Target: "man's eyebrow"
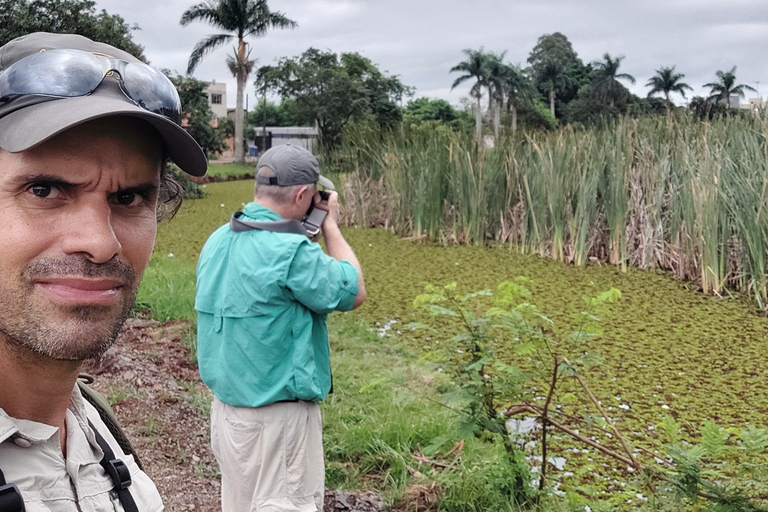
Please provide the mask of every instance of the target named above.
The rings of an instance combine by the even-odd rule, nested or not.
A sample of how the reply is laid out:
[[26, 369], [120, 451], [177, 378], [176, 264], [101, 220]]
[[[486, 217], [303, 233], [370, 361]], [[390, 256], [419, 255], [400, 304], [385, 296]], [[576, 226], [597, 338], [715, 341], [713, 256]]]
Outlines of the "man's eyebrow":
[[126, 193], [127, 192], [132, 193], [136, 193], [143, 197], [150, 197], [158, 192], [159, 186], [155, 183], [145, 183], [129, 187], [121, 188], [112, 194]]
[[[79, 184], [67, 180], [62, 176], [51, 174], [39, 173], [41, 174], [26, 174], [20, 175], [12, 179], [12, 182], [20, 186], [21, 185], [37, 183], [43, 183], [55, 185], [64, 188], [76, 188]], [[111, 194], [118, 193], [133, 192], [145, 196], [149, 196], [155, 193], [159, 190], [159, 185], [153, 181], [139, 184], [127, 187], [122, 187]]]
[[39, 183], [48, 183], [66, 187], [75, 187], [76, 184], [68, 181], [61, 176], [57, 175], [40, 173], [41, 174], [25, 174], [14, 177], [11, 181], [20, 185], [24, 184]]

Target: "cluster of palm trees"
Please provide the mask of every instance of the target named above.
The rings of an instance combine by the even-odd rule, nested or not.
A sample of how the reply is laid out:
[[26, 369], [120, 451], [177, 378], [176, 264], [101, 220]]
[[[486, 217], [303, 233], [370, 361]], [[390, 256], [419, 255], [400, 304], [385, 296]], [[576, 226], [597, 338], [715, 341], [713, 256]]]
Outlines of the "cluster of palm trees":
[[[745, 91], [757, 92], [754, 88], [745, 84], [736, 84], [735, 67], [728, 71], [717, 70], [716, 75], [716, 81], [705, 84], [702, 86], [711, 90], [707, 100], [712, 103], [724, 105], [729, 110], [731, 105], [730, 98], [734, 96], [745, 98]], [[663, 93], [667, 104], [667, 108], [671, 110], [673, 105], [669, 95], [674, 92], [679, 93], [684, 99], [686, 90], [693, 91], [692, 87], [682, 81], [684, 74], [675, 72], [675, 66], [670, 67], [660, 67], [646, 85], [652, 88], [648, 96], [659, 93]]]
[[[537, 93], [536, 84], [548, 91], [550, 111], [555, 118], [555, 108], [556, 90], [562, 87], [567, 79], [564, 68], [556, 63], [546, 64], [534, 74], [531, 69], [523, 69], [519, 66], [503, 62], [506, 52], [499, 54], [488, 52], [481, 50], [465, 49], [466, 59], [452, 68], [450, 72], [459, 72], [464, 73], [453, 81], [452, 89], [465, 82], [474, 79], [470, 94], [475, 100], [476, 129], [477, 137], [481, 138], [481, 129], [482, 117], [480, 103], [484, 90], [488, 90], [489, 108], [493, 113], [494, 133], [498, 138], [500, 123], [500, 112], [505, 101], [510, 117], [510, 127], [514, 132], [517, 128], [517, 111], [520, 101], [526, 101], [534, 98]], [[617, 71], [624, 56], [612, 57], [606, 53], [601, 61], [592, 62], [592, 88], [612, 108], [621, 86], [618, 80], [622, 78], [635, 84], [635, 79], [631, 75]]]
[[[513, 132], [517, 129], [517, 111], [519, 103], [537, 97], [537, 89], [548, 92], [550, 112], [555, 117], [556, 91], [564, 86], [567, 78], [564, 68], [553, 63], [543, 65], [536, 72], [503, 62], [506, 52], [499, 54], [481, 49], [464, 49], [465, 59], [449, 71], [463, 73], [453, 81], [452, 89], [467, 81], [475, 80], [469, 93], [475, 102], [476, 132], [478, 140], [482, 135], [482, 118], [481, 99], [486, 91], [489, 102], [489, 111], [493, 113], [494, 134], [498, 137], [501, 110], [505, 102], [510, 116], [510, 127]], [[613, 57], [606, 52], [602, 59], [591, 63], [590, 88], [607, 106], [613, 108], [623, 88], [619, 80], [624, 80], [636, 84], [634, 76], [618, 71], [624, 56]], [[670, 97], [671, 93], [679, 93], [684, 99], [686, 91], [693, 91], [692, 87], [683, 81], [684, 74], [676, 72], [674, 66], [659, 68], [645, 86], [652, 88], [648, 94], [649, 98], [657, 94], [663, 94], [669, 112], [674, 105]], [[745, 91], [756, 91], [750, 85], [736, 83], [735, 66], [729, 71], [716, 71], [716, 81], [703, 85], [711, 90], [707, 102], [726, 105], [730, 109], [730, 98], [735, 95], [743, 98]]]
[[482, 48], [479, 50], [465, 49], [466, 59], [452, 68], [450, 72], [460, 72], [464, 74], [455, 79], [452, 89], [469, 80], [475, 79], [469, 94], [475, 99], [476, 133], [478, 140], [482, 135], [482, 117], [481, 100], [484, 90], [488, 89], [489, 107], [494, 113], [494, 132], [497, 137], [500, 125], [500, 112], [503, 104], [506, 100], [508, 110], [511, 116], [511, 124], [512, 130], [517, 130], [517, 113], [518, 101], [530, 97], [535, 90], [530, 80], [521, 67], [503, 62], [506, 52], [499, 54], [491, 52], [485, 52]]

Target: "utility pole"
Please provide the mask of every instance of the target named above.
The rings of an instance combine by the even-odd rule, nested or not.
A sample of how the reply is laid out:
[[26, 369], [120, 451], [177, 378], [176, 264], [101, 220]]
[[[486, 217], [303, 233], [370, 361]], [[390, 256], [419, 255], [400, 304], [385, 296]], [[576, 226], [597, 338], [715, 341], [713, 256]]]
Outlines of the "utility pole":
[[263, 121], [262, 144], [262, 150], [266, 152], [266, 146], [267, 130], [266, 126], [267, 120], [267, 106], [266, 91], [267, 87], [266, 80], [266, 75], [264, 79], [263, 102]]

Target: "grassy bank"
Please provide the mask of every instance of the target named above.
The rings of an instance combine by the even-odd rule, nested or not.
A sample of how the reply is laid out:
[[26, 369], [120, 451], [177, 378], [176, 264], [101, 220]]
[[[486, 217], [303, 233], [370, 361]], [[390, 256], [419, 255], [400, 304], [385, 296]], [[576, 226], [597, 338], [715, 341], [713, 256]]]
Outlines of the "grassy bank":
[[[423, 465], [412, 456], [444, 437], [445, 451], [434, 454], [439, 464], [450, 464], [453, 458], [440, 459], [458, 437], [451, 429], [451, 414], [430, 399], [438, 398], [439, 376], [414, 363], [422, 353], [456, 333], [451, 323], [439, 322], [411, 305], [427, 283], [445, 284], [456, 280], [462, 293], [496, 286], [499, 282], [522, 274], [530, 279], [535, 303], [564, 330], [572, 324], [570, 314], [581, 310], [581, 296], [614, 287], [622, 290], [623, 300], [612, 307], [604, 323], [604, 336], [592, 349], [602, 354], [604, 363], [585, 377], [618, 426], [631, 442], [653, 450], [660, 443], [657, 425], [670, 414], [681, 423], [683, 439], [695, 442], [702, 420], [711, 419], [724, 427], [768, 426], [768, 395], [762, 389], [768, 373], [768, 323], [745, 298], [730, 299], [701, 294], [692, 286], [670, 278], [666, 273], [593, 265], [579, 267], [502, 247], [443, 246], [401, 239], [384, 230], [347, 229], [344, 233], [365, 268], [369, 300], [354, 314], [331, 315], [334, 375], [338, 389], [325, 406], [330, 485], [376, 487], [396, 502], [411, 486], [437, 481], [446, 494], [444, 510], [491, 510], [480, 498], [500, 488], [495, 479], [502, 478], [495, 449], [469, 442], [457, 466], [446, 472]], [[151, 306], [155, 315], [194, 318], [192, 281], [197, 254], [208, 235], [251, 198], [252, 181], [206, 185], [207, 199], [187, 202], [175, 220], [161, 227], [153, 260], [140, 292], [139, 300]], [[573, 503], [589, 503], [594, 511], [599, 500], [608, 500], [629, 510], [640, 507], [635, 492], [626, 486], [631, 476], [610, 460], [585, 452], [568, 439], [555, 437], [551, 452], [566, 459], [566, 467], [556, 476]], [[565, 396], [575, 390], [566, 386], [555, 400], [568, 403], [563, 410], [581, 416], [590, 408], [584, 400], [571, 401]], [[439, 333], [426, 335], [403, 328], [413, 320], [429, 324]], [[384, 338], [367, 330], [369, 326], [384, 330]]]
[[255, 164], [244, 164], [240, 165], [232, 163], [210, 163], [206, 175], [209, 176], [219, 176], [223, 177], [232, 176], [238, 176], [251, 175], [251, 178], [255, 173]]

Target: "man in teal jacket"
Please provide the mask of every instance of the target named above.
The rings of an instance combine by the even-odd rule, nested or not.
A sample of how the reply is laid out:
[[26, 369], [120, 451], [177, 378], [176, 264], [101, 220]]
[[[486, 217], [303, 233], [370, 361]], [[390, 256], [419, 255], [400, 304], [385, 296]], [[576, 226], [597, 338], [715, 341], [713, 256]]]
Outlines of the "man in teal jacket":
[[322, 511], [324, 492], [324, 470], [319, 403], [331, 390], [330, 352], [325, 317], [334, 310], [345, 311], [361, 306], [366, 296], [360, 264], [338, 228], [338, 196], [332, 190], [323, 201], [315, 186], [333, 187], [331, 182], [319, 174], [319, 163], [307, 149], [284, 144], [265, 152], [258, 163], [254, 201], [246, 206], [240, 219], [246, 222], [271, 222], [303, 219], [311, 205], [328, 211], [321, 227], [328, 254], [305, 235], [262, 229], [233, 231], [228, 223], [212, 234], [202, 250], [197, 270], [198, 356], [201, 377], [215, 395], [211, 413], [211, 443], [222, 472], [222, 508], [224, 512], [266, 511]]

